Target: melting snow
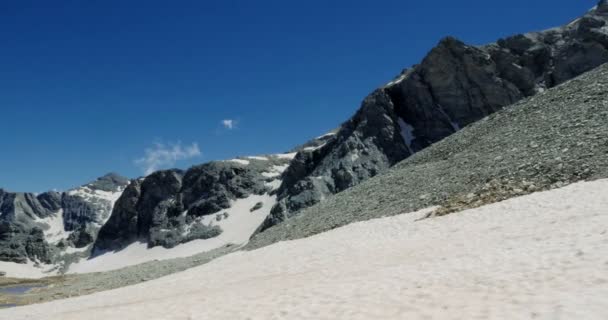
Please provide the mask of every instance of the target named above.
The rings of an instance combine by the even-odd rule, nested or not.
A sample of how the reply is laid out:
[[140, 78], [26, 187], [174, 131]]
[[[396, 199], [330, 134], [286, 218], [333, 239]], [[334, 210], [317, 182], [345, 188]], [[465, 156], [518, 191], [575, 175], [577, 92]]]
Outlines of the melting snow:
[[327, 133], [323, 135], [319, 136], [316, 138], [314, 139], [321, 139], [329, 136], [333, 136], [337, 134], [334, 132], [330, 132], [328, 133]]
[[608, 180], [575, 184], [562, 189], [539, 193], [437, 218], [418, 220], [426, 211], [356, 223], [304, 239], [283, 242], [253, 251], [233, 253], [196, 268], [144, 283], [91, 295], [0, 311], [0, 319], [82, 319], [85, 314], [101, 319], [320, 319], [348, 318], [353, 319], [500, 319], [605, 319], [608, 308], [608, 276], [606, 272], [608, 209]]

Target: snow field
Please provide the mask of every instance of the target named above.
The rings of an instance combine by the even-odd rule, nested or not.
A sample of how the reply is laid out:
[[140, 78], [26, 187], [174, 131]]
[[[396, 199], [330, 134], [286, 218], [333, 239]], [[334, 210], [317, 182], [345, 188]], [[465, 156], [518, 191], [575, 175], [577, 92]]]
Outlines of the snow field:
[[429, 210], [357, 223], [304, 239], [279, 243], [255, 251], [233, 253], [196, 268], [142, 284], [82, 297], [0, 311], [0, 318], [21, 319], [82, 319], [83, 314], [92, 319], [473, 319], [605, 319], [608, 311], [608, 179], [572, 185], [561, 189], [534, 194], [442, 217], [420, 220]]

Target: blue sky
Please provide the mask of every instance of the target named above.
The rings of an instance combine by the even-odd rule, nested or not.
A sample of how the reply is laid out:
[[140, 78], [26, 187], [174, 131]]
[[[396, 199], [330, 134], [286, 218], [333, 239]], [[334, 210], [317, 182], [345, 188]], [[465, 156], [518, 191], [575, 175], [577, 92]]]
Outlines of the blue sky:
[[[131, 177], [141, 176], [148, 167], [163, 167], [165, 158], [175, 159], [174, 167], [184, 168], [197, 163], [239, 156], [281, 152], [336, 127], [355, 112], [364, 96], [396, 75], [404, 68], [416, 63], [444, 36], [452, 35], [470, 44], [482, 44], [507, 35], [561, 25], [582, 14], [597, 1], [548, 0], [474, 1], [376, 1], [338, 0], [280, 1], [276, 0], [168, 1], [78, 1], [8, 0], [0, 2], [0, 138], [0, 187], [10, 190], [38, 192], [51, 189], [65, 190], [112, 171]], [[233, 120], [230, 128], [222, 120]]]

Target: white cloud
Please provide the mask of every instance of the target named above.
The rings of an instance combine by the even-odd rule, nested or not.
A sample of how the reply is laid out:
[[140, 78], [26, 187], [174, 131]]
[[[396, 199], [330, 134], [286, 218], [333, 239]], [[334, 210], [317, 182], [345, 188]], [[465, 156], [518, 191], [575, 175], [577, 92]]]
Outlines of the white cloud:
[[237, 124], [237, 123], [235, 120], [231, 119], [225, 119], [221, 122], [223, 126], [223, 127], [229, 130], [235, 129]]
[[201, 155], [200, 149], [197, 143], [193, 143], [189, 146], [182, 147], [181, 141], [175, 144], [171, 143], [167, 144], [161, 143], [157, 143], [151, 148], [145, 149], [145, 157], [135, 160], [135, 163], [143, 169], [145, 174], [148, 175], [160, 169], [174, 166], [177, 161], [190, 159]]

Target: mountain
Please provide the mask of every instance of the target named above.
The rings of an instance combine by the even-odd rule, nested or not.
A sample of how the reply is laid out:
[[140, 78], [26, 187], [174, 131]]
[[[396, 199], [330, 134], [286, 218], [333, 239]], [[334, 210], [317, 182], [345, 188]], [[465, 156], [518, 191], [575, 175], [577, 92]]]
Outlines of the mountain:
[[[603, 132], [596, 127], [590, 128], [578, 110], [570, 110], [558, 99], [570, 99], [576, 92], [564, 95], [560, 85], [608, 61], [608, 1], [601, 1], [598, 6], [579, 18], [562, 27], [509, 37], [484, 46], [472, 46], [450, 37], [441, 40], [419, 64], [405, 70], [396, 78], [367, 96], [355, 114], [335, 130], [303, 144], [284, 154], [258, 156], [211, 162], [185, 170], [165, 170], [131, 181], [112, 175], [67, 193], [23, 194], [0, 191], [0, 261], [57, 263], [61, 261], [67, 264], [81, 257], [97, 256], [122, 250], [133, 245], [170, 248], [195, 240], [208, 240], [207, 249], [244, 244], [255, 233], [251, 247], [274, 241], [311, 234], [356, 220], [383, 214], [393, 214], [441, 202], [464, 192], [482, 193], [479, 182], [501, 191], [512, 170], [528, 172], [535, 188], [548, 188], [557, 183], [577, 180], [568, 172], [565, 176], [553, 175], [550, 158], [536, 158], [527, 149], [553, 143], [549, 137], [540, 137], [541, 132], [561, 135], [551, 125], [570, 133], [572, 123], [585, 128], [601, 139]], [[539, 107], [540, 118], [534, 111], [507, 127], [497, 118], [511, 123], [513, 118], [498, 112], [519, 101], [529, 102], [553, 96], [555, 107]], [[578, 173], [576, 165], [588, 165], [572, 157], [572, 163], [561, 163], [561, 168], [572, 169], [581, 180], [602, 167], [579, 167], [591, 170]], [[586, 154], [586, 147], [596, 144], [568, 145], [546, 153], [554, 158], [569, 159], [570, 153], [563, 155], [552, 151], [566, 149]], [[514, 175], [517, 189], [528, 190], [529, 186], [522, 184], [526, 176]], [[507, 157], [521, 162], [522, 168], [513, 168], [513, 162], [506, 162]], [[597, 111], [592, 117], [602, 116], [602, 108], [580, 110]], [[453, 161], [455, 172], [448, 172], [447, 160]], [[577, 140], [586, 137], [580, 131], [572, 131]], [[544, 172], [549, 180], [535, 181]], [[538, 140], [530, 141], [539, 127]], [[380, 179], [370, 179], [392, 169]], [[492, 167], [491, 171], [479, 171], [486, 166]], [[599, 93], [584, 98], [594, 100]], [[569, 113], [562, 118], [558, 112]]]
[[432, 215], [442, 215], [540, 191], [558, 188], [580, 181], [588, 181], [608, 178], [608, 63], [567, 82], [519, 102], [464, 128], [457, 133], [417, 153], [381, 174], [302, 211], [297, 215], [253, 237], [246, 248], [254, 249], [278, 242], [308, 237], [355, 222], [396, 215], [434, 207], [438, 207]]
[[318, 149], [300, 151], [285, 174], [284, 181], [278, 191], [278, 203], [265, 223], [264, 229], [277, 224], [304, 209], [380, 173], [398, 162], [504, 107], [567, 81], [608, 61], [608, 3], [602, 0], [599, 5], [580, 18], [564, 26], [543, 31], [512, 36], [484, 46], [471, 46], [451, 37], [441, 40], [419, 64], [403, 71], [400, 76], [370, 94], [353, 117], [343, 124], [326, 144]]
[[[261, 224], [276, 201], [271, 195], [281, 183], [281, 175], [295, 154], [287, 154], [247, 157], [225, 161], [216, 161], [193, 167], [186, 171], [174, 170], [159, 171], [141, 179], [133, 181], [126, 189], [123, 195], [117, 202], [111, 217], [101, 229], [95, 244], [95, 253], [99, 254], [112, 250], [119, 250], [135, 242], [146, 242], [149, 247], [162, 246], [168, 249], [192, 240], [218, 238], [225, 232], [233, 232], [225, 228], [243, 228], [253, 222], [247, 237]], [[246, 210], [232, 211], [233, 207], [256, 199]]]
[[115, 174], [108, 174], [88, 184], [63, 193], [55, 192], [48, 192], [37, 195], [30, 193], [12, 193], [0, 189], [0, 261], [8, 261], [20, 263], [25, 263], [29, 260], [44, 263], [56, 262], [61, 255], [83, 251], [95, 241], [98, 231], [111, 215], [114, 204], [129, 183], [128, 179]]

